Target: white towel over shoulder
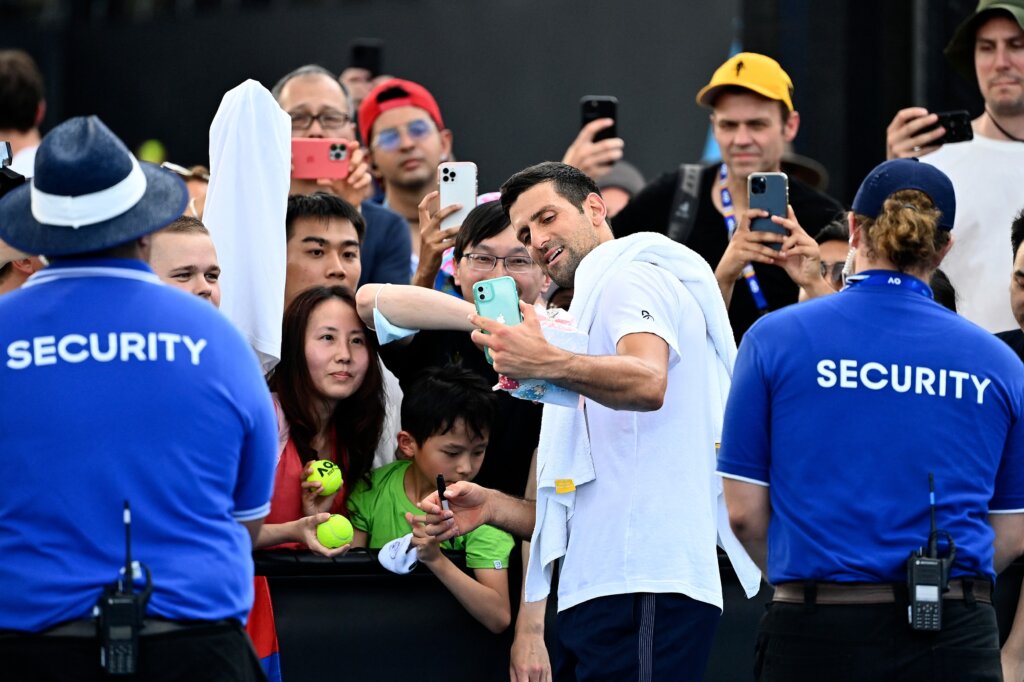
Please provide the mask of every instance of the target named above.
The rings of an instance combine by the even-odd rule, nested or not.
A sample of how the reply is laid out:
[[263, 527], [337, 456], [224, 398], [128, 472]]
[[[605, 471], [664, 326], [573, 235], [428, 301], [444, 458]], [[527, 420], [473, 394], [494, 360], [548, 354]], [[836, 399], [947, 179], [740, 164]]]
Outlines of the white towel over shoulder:
[[[707, 396], [713, 415], [712, 432], [719, 436], [736, 353], [736, 346], [725, 306], [714, 275], [706, 261], [692, 250], [659, 233], [638, 233], [603, 243], [584, 258], [575, 274], [575, 292], [570, 311], [581, 331], [590, 332], [604, 287], [615, 280], [618, 270], [633, 261], [650, 263], [666, 269], [679, 279], [694, 297], [703, 311], [707, 328], [708, 357], [713, 359], [708, 368], [711, 395]], [[568, 541], [568, 526], [575, 504], [575, 489], [594, 480], [597, 475], [591, 453], [584, 406], [575, 409], [545, 404], [538, 450], [538, 492], [536, 525], [532, 540], [526, 583], [526, 601], [539, 601], [549, 594], [553, 562], [565, 555]], [[719, 498], [717, 525], [720, 544], [726, 551], [749, 598], [758, 592], [761, 573], [730, 530], [718, 476], [711, 476], [708, 482]]]

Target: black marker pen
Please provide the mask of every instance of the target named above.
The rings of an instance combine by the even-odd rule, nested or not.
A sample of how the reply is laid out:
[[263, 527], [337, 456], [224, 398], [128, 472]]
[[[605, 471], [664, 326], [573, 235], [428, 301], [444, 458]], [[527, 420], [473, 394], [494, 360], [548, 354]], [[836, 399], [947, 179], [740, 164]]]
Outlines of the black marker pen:
[[446, 488], [443, 474], [437, 474], [437, 488], [441, 507], [445, 510], [449, 510], [449, 503], [445, 496], [445, 492]]

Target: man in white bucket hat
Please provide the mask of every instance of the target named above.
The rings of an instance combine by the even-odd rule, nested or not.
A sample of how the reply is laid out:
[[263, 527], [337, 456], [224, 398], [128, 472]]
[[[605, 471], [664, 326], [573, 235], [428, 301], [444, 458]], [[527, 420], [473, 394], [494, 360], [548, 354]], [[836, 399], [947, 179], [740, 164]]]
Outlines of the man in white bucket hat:
[[275, 418], [256, 358], [244, 339], [212, 305], [161, 283], [146, 264], [150, 234], [180, 216], [188, 199], [184, 183], [169, 172], [137, 160], [98, 118], [74, 118], [52, 130], [37, 150], [33, 181], [12, 191], [0, 201], [0, 240], [24, 252], [45, 255], [51, 264], [0, 301], [0, 529], [0, 654], [7, 679], [100, 679], [106, 672], [135, 672], [134, 680], [262, 679], [262, 672], [241, 626], [252, 602], [251, 539], [268, 511], [276, 451]]

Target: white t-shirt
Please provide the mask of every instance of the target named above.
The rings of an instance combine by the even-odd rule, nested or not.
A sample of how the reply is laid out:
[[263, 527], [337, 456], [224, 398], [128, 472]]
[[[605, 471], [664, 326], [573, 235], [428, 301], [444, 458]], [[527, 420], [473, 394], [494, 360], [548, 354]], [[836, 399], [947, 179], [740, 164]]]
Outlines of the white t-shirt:
[[30, 179], [34, 176], [34, 162], [38, 145], [34, 145], [29, 147], [24, 148], [13, 156], [10, 169], [24, 176], [25, 178]]
[[958, 313], [993, 333], [1018, 328], [1011, 312], [1009, 294], [1013, 257], [1010, 241], [1010, 227], [1015, 216], [1024, 206], [1024, 143], [975, 136], [973, 141], [946, 145], [921, 159], [947, 173], [953, 183], [957, 202], [956, 215], [953, 232], [954, 244], [940, 267], [949, 277], [958, 294]]
[[679, 280], [663, 269], [647, 263], [632, 262], [604, 289], [589, 337], [588, 355], [614, 355], [617, 342], [631, 333], [652, 333], [665, 340], [670, 349], [668, 383], [663, 408], [653, 412], [615, 411], [587, 399], [586, 409], [596, 480], [577, 489], [574, 513], [569, 524], [569, 540], [559, 579], [559, 610], [563, 610], [596, 597], [636, 592], [679, 593], [722, 608], [722, 598], [717, 553], [713, 480], [715, 465], [714, 436], [708, 398], [706, 323], [699, 305]]

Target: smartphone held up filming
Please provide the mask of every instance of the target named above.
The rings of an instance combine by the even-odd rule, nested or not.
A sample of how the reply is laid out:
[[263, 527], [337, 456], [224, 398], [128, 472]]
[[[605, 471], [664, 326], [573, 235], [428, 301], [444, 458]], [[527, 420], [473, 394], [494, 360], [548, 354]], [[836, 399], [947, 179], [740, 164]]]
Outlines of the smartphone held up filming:
[[921, 131], [921, 133], [933, 130], [940, 126], [944, 128], [946, 132], [937, 140], [928, 144], [938, 145], [969, 141], [973, 139], [973, 131], [972, 122], [969, 112], [965, 110], [946, 112], [937, 112], [938, 121], [933, 125]]
[[354, 41], [350, 47], [349, 67], [363, 69], [369, 72], [371, 78], [378, 76], [382, 73], [383, 49], [383, 41], [371, 38], [362, 38]]
[[[516, 325], [522, 322], [522, 315], [520, 310], [518, 290], [514, 278], [507, 276], [478, 281], [474, 286], [474, 304], [479, 315], [507, 325]], [[493, 361], [487, 349], [484, 350], [487, 360], [493, 364]]]
[[441, 220], [440, 229], [461, 226], [469, 212], [476, 206], [477, 192], [477, 167], [475, 163], [469, 162], [445, 162], [438, 165], [438, 178], [440, 199], [438, 207], [443, 208], [456, 203], [463, 206], [457, 211]]
[[614, 122], [617, 118], [617, 98], [610, 96], [587, 95], [580, 99], [581, 117], [581, 128], [598, 119], [607, 118], [613, 119], [612, 125], [597, 132], [593, 138], [594, 142], [617, 137], [616, 123]]
[[341, 138], [292, 138], [292, 179], [343, 179], [348, 176], [349, 170], [348, 145], [349, 141]]
[[[788, 178], [786, 174], [781, 172], [762, 172], [751, 174], [748, 178], [748, 204], [751, 209], [761, 209], [768, 212], [770, 216], [753, 219], [750, 226], [752, 231], [762, 231], [771, 232], [788, 237], [789, 231], [785, 228], [771, 221], [771, 216], [787, 217], [788, 200]], [[767, 245], [777, 251], [781, 250], [781, 243], [772, 242]]]

